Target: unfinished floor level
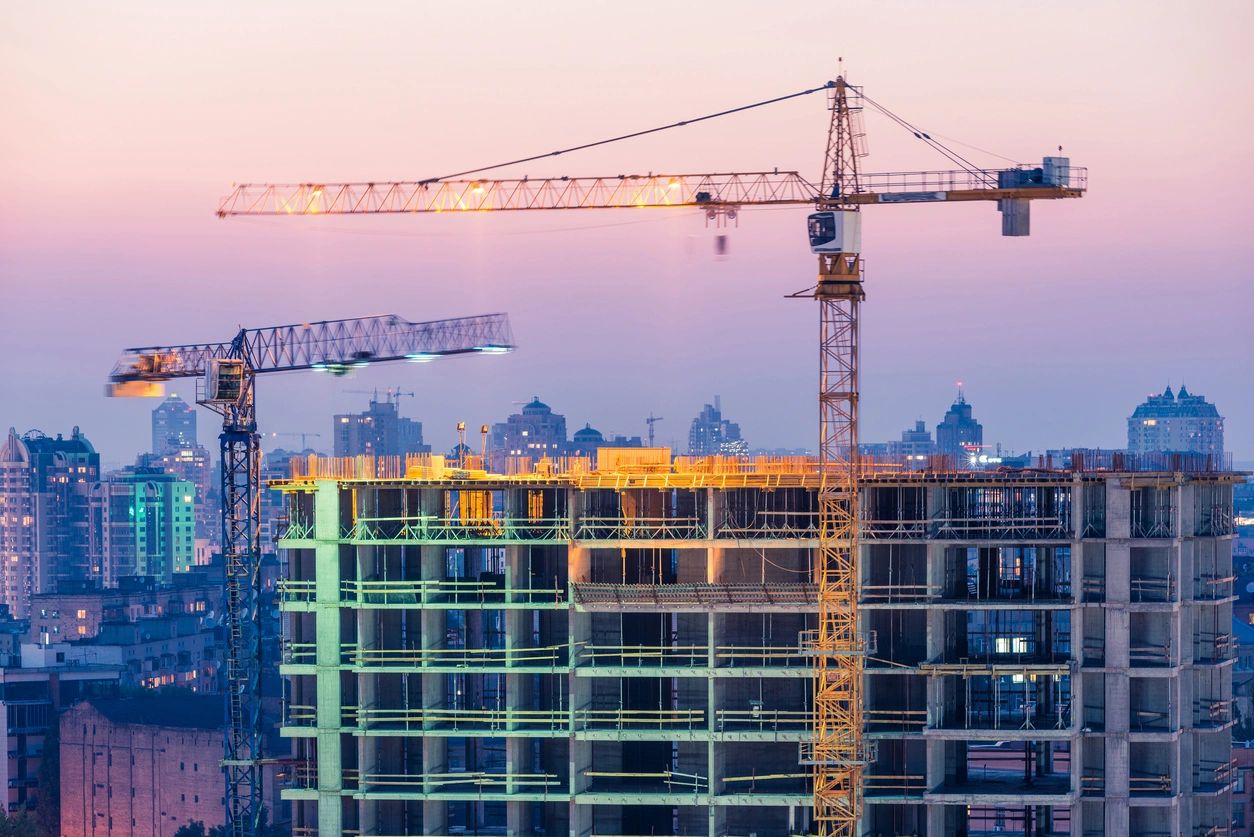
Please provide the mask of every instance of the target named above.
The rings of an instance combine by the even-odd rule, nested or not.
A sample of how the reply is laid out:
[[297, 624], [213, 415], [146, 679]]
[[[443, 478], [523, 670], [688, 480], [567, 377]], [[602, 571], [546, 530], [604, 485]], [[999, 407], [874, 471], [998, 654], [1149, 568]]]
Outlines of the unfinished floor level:
[[[400, 467], [365, 461], [316, 461], [287, 483], [290, 516], [281, 540], [289, 569], [281, 591], [285, 616], [286, 734], [299, 754], [288, 791], [299, 833], [383, 835], [788, 835], [810, 830], [811, 767], [802, 763], [811, 723], [811, 664], [798, 639], [815, 621], [814, 551], [817, 544], [817, 483], [806, 460], [672, 460], [664, 450], [637, 450], [511, 476], [447, 467], [435, 456]], [[1231, 478], [1226, 474], [1044, 472], [871, 474], [863, 483], [860, 612], [869, 647], [865, 678], [866, 734], [876, 745], [866, 773], [863, 835], [1225, 834], [1231, 784]]]

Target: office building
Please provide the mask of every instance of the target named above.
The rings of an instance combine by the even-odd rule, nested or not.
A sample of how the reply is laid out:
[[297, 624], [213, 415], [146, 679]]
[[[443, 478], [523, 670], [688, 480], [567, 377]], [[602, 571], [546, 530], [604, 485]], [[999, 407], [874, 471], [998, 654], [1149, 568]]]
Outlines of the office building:
[[152, 411], [151, 419], [152, 453], [160, 455], [181, 449], [197, 447], [197, 415], [194, 407], [188, 404], [178, 394], [171, 394]]
[[748, 445], [741, 437], [741, 431], [739, 425], [722, 417], [720, 397], [716, 396], [714, 404], [705, 404], [702, 410], [690, 425], [688, 444], [688, 456], [701, 456], [726, 455], [732, 456], [745, 455], [748, 451]]
[[1133, 453], [1188, 452], [1219, 457], [1224, 453], [1224, 420], [1219, 414], [1216, 406], [1201, 396], [1191, 394], [1183, 385], [1177, 394], [1168, 386], [1161, 395], [1151, 395], [1136, 408], [1128, 420], [1128, 450]]
[[117, 587], [128, 576], [152, 576], [158, 584], [171, 584], [173, 574], [187, 572], [195, 566], [195, 485], [162, 470], [136, 468], [113, 473], [91, 487], [89, 497], [90, 540], [88, 553], [95, 575], [105, 587]]
[[19, 619], [28, 615], [31, 595], [53, 590], [58, 582], [94, 577], [89, 558], [88, 488], [99, 479], [99, 455], [76, 426], [68, 439], [58, 434], [54, 439], [36, 430], [19, 436], [12, 427], [0, 451], [0, 601]]
[[936, 428], [936, 449], [938, 453], [950, 457], [956, 467], [964, 467], [972, 453], [978, 454], [983, 444], [983, 429], [981, 424], [973, 418], [972, 407], [966, 400], [963, 392], [960, 388], [957, 397]]
[[378, 400], [377, 393], [370, 399], [368, 411], [357, 414], [340, 414], [333, 417], [333, 446], [335, 455], [340, 457], [361, 455], [376, 456], [403, 456], [409, 453], [425, 453], [431, 450], [423, 441], [422, 423], [399, 415], [400, 394], [389, 391], [383, 401]]
[[[803, 761], [812, 732], [812, 662], [798, 638], [816, 625], [817, 476], [813, 461], [669, 459], [663, 450], [601, 451], [597, 461], [515, 476], [451, 474], [439, 457], [384, 479], [372, 468], [354, 480], [343, 462], [311, 466], [281, 487], [290, 496], [292, 525], [282, 542], [290, 574], [282, 586], [289, 702], [283, 731], [296, 742], [293, 800], [297, 833], [430, 834], [803, 834], [811, 827], [812, 768]], [[868, 646], [861, 708], [870, 761], [864, 773], [862, 835], [1225, 834], [1232, 811], [1232, 486], [1238, 477], [1212, 471], [1116, 471], [1096, 461], [1087, 470], [915, 471], [869, 476], [861, 488], [860, 625]]]

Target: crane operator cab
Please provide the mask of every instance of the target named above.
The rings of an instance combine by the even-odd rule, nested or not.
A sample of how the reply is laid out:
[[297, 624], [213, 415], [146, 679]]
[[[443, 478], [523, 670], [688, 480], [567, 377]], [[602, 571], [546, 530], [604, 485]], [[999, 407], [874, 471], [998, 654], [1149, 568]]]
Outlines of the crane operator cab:
[[861, 244], [860, 236], [861, 216], [859, 212], [851, 210], [829, 210], [812, 213], [808, 217], [808, 228], [811, 250], [815, 254], [846, 253], [854, 254], [860, 252]]

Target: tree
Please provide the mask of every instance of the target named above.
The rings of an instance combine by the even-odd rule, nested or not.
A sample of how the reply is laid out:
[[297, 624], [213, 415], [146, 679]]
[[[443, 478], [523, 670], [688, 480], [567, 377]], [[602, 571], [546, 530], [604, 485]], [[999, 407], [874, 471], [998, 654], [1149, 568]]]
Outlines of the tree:
[[35, 821], [27, 811], [11, 816], [0, 812], [0, 837], [39, 837], [39, 832]]
[[61, 796], [59, 756], [59, 723], [54, 721], [50, 726], [45, 736], [43, 753], [37, 775], [39, 793], [36, 803], [33, 821], [39, 837], [60, 837], [60, 800]]

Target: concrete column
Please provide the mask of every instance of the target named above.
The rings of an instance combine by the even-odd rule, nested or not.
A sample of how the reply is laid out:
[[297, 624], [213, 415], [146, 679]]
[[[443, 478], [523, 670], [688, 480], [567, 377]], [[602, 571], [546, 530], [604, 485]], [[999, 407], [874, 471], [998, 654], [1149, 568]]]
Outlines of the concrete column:
[[317, 686], [316, 709], [319, 833], [340, 833], [342, 829], [341, 797], [343, 782], [340, 730], [342, 722], [342, 704], [339, 671], [341, 661], [340, 640], [340, 608], [341, 584], [339, 558], [339, 489], [335, 480], [318, 480], [314, 499], [315, 513], [315, 674]]

